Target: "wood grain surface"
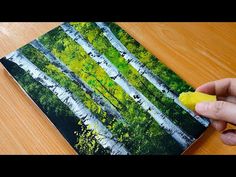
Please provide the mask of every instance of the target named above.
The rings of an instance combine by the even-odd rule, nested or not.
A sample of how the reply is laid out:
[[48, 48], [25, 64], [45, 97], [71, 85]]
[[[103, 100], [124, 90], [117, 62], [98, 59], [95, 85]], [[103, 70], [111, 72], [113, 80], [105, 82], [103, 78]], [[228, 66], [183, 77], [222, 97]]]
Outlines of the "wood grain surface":
[[[117, 23], [153, 54], [190, 84], [195, 87], [209, 81], [227, 77], [236, 77], [236, 23], [122, 23]], [[76, 154], [74, 150], [70, 146], [54, 126], [41, 111], [24, 93], [11, 78], [0, 64], [0, 154]], [[26, 44], [35, 38], [50, 30], [61, 23], [0, 23], [0, 58], [12, 51]], [[219, 138], [219, 133], [209, 127], [202, 137], [187, 150], [184, 154], [236, 154], [236, 147], [223, 145]]]

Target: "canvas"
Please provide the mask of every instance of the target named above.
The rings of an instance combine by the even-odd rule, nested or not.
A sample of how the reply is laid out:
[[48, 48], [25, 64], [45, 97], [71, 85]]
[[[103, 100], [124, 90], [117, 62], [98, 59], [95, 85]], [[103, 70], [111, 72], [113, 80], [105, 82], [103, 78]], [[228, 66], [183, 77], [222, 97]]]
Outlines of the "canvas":
[[47, 116], [78, 154], [97, 155], [135, 155], [158, 154], [180, 154], [185, 150], [201, 135], [210, 122], [205, 118], [197, 115], [183, 106], [178, 100], [178, 95], [182, 92], [195, 90], [148, 51], [115, 23], [91, 22], [64, 23], [26, 45], [11, 53], [0, 60], [9, 73], [25, 92]]

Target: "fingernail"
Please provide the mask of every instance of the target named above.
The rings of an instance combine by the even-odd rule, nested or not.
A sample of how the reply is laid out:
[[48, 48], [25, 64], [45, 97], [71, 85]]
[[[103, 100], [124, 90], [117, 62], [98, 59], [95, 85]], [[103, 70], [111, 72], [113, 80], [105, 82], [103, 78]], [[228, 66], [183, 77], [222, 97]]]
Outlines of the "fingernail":
[[200, 102], [202, 103], [198, 103], [195, 107], [195, 109], [198, 113], [202, 113], [206, 112], [207, 108], [207, 103], [205, 102]]

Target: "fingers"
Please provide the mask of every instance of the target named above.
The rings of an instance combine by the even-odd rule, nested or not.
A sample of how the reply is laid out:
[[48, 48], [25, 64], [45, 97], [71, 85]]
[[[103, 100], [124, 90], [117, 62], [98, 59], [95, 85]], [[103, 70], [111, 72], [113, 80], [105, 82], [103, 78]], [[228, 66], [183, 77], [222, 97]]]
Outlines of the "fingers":
[[[221, 131], [225, 130], [227, 125], [227, 122], [234, 124], [236, 124], [236, 79], [234, 78], [226, 78], [228, 79], [224, 79], [211, 82], [204, 84], [196, 89], [196, 91], [197, 91], [213, 95], [217, 95], [217, 100], [219, 100], [220, 101], [212, 102], [206, 102], [198, 103], [195, 108], [195, 110], [198, 114], [202, 115], [211, 119], [211, 124], [216, 130]], [[221, 139], [224, 144], [234, 146], [232, 145], [236, 145], [236, 130], [227, 130], [222, 133], [221, 135]]]
[[227, 125], [227, 123], [225, 121], [215, 120], [210, 119], [211, 123], [211, 124], [217, 131], [221, 131], [225, 130], [225, 129]]
[[236, 145], [236, 130], [231, 129], [224, 131], [221, 135], [221, 139], [224, 144], [234, 146], [232, 145]]
[[202, 102], [197, 104], [195, 108], [195, 111], [199, 114], [204, 116], [215, 120], [219, 120], [231, 123], [236, 124], [236, 104], [234, 104], [222, 101], [217, 101], [213, 102]]
[[228, 78], [224, 79], [210, 82], [207, 83], [202, 85], [195, 90], [197, 91], [209, 94], [220, 96], [236, 96], [236, 78]]

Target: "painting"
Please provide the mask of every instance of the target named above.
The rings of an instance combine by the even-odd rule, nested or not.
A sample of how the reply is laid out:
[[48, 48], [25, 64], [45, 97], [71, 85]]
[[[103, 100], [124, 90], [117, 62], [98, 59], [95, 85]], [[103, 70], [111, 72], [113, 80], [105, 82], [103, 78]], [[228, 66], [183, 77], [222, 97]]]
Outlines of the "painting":
[[180, 154], [188, 148], [203, 132], [209, 124], [208, 120], [197, 115], [179, 103], [178, 97], [180, 93], [195, 90], [153, 55], [114, 22], [71, 22], [64, 23], [15, 51], [3, 57], [0, 61], [8, 72], [31, 99], [45, 114], [79, 155], [140, 155], [163, 154]]

